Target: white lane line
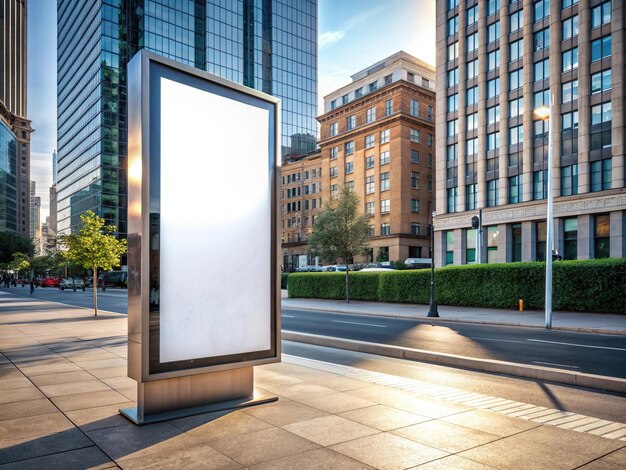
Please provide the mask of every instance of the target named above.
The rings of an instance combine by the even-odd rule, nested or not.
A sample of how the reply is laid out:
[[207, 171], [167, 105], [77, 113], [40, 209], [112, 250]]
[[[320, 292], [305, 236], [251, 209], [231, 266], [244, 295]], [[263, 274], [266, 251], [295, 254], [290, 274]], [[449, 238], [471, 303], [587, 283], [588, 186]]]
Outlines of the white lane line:
[[561, 367], [571, 368], [575, 369], [579, 369], [581, 367], [572, 365], [566, 365], [554, 363], [537, 361], [534, 361], [532, 362], [536, 364], [549, 365]]
[[535, 339], [527, 339], [527, 341], [536, 342], [555, 344], [572, 346], [598, 349], [602, 349], [622, 351], [626, 351], [626, 348], [620, 348], [600, 346], [590, 345], [577, 344], [573, 343], [559, 342], [543, 340]]
[[382, 328], [386, 328], [386, 326], [384, 325], [373, 324], [367, 323], [363, 323], [347, 321], [334, 320], [330, 321], [334, 323], [349, 324], [375, 327]]
[[481, 340], [486, 341], [504, 342], [515, 343], [524, 343], [524, 341], [516, 340], [497, 339], [493, 338], [473, 337], [466, 337], [469, 339]]
[[290, 318], [295, 318], [295, 316], [289, 315], [281, 314], [281, 317]]

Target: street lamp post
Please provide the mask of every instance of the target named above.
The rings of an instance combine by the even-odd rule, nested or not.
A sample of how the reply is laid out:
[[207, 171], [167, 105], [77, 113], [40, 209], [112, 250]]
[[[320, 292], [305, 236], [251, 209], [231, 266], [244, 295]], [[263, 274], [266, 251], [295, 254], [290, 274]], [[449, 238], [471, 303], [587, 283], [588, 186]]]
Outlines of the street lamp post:
[[435, 265], [434, 260], [434, 217], [436, 216], [436, 212], [434, 210], [431, 215], [432, 216], [431, 223], [431, 271], [430, 294], [430, 306], [429, 311], [427, 317], [439, 317], [437, 306], [435, 299], [434, 274], [434, 269]]
[[552, 274], [554, 234], [553, 211], [553, 193], [552, 188], [553, 180], [552, 176], [553, 172], [552, 149], [552, 130], [551, 113], [554, 102], [553, 92], [550, 95], [550, 106], [542, 106], [533, 111], [536, 117], [548, 123], [548, 157], [547, 190], [547, 223], [546, 250], [545, 303], [545, 329], [552, 329]]

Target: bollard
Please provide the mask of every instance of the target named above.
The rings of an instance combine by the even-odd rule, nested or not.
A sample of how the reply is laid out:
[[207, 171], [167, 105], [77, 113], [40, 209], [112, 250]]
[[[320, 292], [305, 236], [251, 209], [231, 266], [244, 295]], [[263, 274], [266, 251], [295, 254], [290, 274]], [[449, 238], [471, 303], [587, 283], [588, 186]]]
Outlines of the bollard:
[[524, 308], [524, 303], [523, 299], [519, 299], [519, 312], [522, 313]]

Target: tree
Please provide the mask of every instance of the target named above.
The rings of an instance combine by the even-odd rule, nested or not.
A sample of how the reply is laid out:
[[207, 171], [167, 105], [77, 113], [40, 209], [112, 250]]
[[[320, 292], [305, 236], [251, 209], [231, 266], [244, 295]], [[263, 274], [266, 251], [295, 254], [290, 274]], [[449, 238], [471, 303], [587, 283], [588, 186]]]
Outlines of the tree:
[[95, 316], [97, 316], [97, 269], [108, 270], [120, 266], [120, 256], [126, 252], [126, 240], [119, 240], [111, 234], [116, 231], [116, 227], [111, 225], [105, 225], [105, 221], [90, 210], [81, 215], [82, 224], [79, 233], [67, 235], [63, 239], [63, 243], [68, 249], [63, 253], [67, 260], [86, 269], [91, 269], [93, 273], [94, 283], [93, 282], [94, 308]]
[[34, 246], [32, 240], [14, 232], [4, 231], [0, 231], [0, 263], [11, 263], [12, 261], [13, 254], [18, 252], [23, 253], [29, 256], [32, 256], [34, 252]]
[[313, 228], [313, 232], [308, 239], [311, 253], [315, 256], [320, 256], [324, 262], [335, 263], [341, 260], [346, 267], [345, 281], [346, 285], [346, 302], [349, 303], [349, 262], [357, 255], [365, 254], [368, 248], [369, 224], [369, 217], [365, 215], [359, 215], [358, 209], [360, 202], [358, 195], [348, 186], [343, 186], [337, 197], [332, 199], [330, 204], [326, 205], [317, 216]]
[[28, 270], [30, 267], [30, 263], [28, 255], [20, 252], [15, 252], [12, 257], [12, 261], [10, 265], [12, 270], [16, 271], [17, 276], [19, 279], [19, 272], [23, 270]]

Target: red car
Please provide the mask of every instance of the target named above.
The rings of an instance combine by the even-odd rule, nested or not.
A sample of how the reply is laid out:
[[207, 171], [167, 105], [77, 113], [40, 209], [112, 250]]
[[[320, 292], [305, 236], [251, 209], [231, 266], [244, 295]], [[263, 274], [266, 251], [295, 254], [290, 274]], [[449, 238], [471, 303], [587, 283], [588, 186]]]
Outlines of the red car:
[[42, 287], [53, 287], [58, 288], [61, 282], [62, 278], [60, 277], [45, 277], [40, 283], [41, 288]]

